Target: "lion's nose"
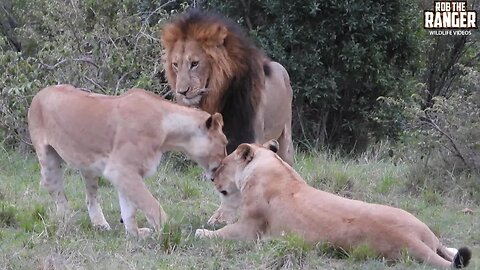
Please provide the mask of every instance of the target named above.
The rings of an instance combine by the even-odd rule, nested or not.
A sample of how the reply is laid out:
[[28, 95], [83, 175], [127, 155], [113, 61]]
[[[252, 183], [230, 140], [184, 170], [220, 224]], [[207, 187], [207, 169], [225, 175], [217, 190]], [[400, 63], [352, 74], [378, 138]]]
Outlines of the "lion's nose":
[[187, 87], [187, 88], [179, 90], [177, 90], [177, 93], [185, 96], [186, 94], [190, 89], [190, 87]]

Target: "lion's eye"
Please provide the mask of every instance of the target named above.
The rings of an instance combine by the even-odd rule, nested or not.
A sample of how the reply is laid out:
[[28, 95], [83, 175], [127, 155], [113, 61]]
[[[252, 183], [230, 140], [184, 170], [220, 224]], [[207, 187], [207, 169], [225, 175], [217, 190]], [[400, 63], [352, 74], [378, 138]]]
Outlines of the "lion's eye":
[[191, 69], [192, 69], [198, 66], [199, 62], [197, 61], [192, 61], [191, 64]]
[[176, 70], [178, 67], [178, 63], [177, 62], [173, 62], [172, 65]]

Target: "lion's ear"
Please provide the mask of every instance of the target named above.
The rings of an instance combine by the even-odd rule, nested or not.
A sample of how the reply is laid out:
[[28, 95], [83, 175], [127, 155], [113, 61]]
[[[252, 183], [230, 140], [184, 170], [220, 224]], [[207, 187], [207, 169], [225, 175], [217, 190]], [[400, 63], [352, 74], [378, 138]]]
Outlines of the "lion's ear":
[[279, 144], [277, 140], [273, 139], [271, 140], [270, 140], [263, 144], [263, 148], [264, 147], [274, 152], [274, 153], [278, 153], [277, 152], [279, 148]]
[[214, 129], [223, 127], [223, 118], [221, 114], [220, 113], [216, 113], [212, 115], [207, 119], [206, 124], [207, 129], [209, 129], [214, 128]]
[[247, 163], [251, 161], [253, 159], [254, 155], [254, 151], [250, 145], [245, 143], [239, 145], [236, 150], [238, 157], [236, 158], [239, 158], [243, 160]]
[[209, 45], [214, 46], [219, 46], [223, 45], [228, 35], [228, 30], [226, 26], [220, 24], [216, 24], [216, 23], [209, 26], [208, 27], [203, 34], [204, 34], [204, 39]]
[[174, 24], [168, 24], [164, 26], [164, 27], [161, 34], [161, 42], [164, 48], [168, 50], [170, 50], [174, 45], [177, 40], [183, 38], [183, 35], [181, 29]]

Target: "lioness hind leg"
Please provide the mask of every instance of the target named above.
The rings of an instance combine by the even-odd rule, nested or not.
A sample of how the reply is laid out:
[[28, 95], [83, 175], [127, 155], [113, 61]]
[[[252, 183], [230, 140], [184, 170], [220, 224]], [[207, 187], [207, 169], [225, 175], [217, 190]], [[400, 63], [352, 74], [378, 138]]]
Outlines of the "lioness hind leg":
[[82, 169], [81, 173], [86, 189], [86, 203], [90, 219], [93, 225], [97, 228], [104, 230], [110, 230], [110, 226], [106, 220], [103, 213], [102, 209], [98, 200], [98, 177], [93, 173], [89, 171], [83, 170]]
[[45, 145], [40, 147], [36, 147], [37, 158], [38, 157], [41, 169], [41, 183], [46, 189], [54, 200], [57, 208], [57, 214], [61, 219], [65, 219], [68, 212], [68, 204], [67, 199], [65, 195], [64, 188], [64, 184], [63, 171], [61, 165], [62, 160], [54, 148], [49, 145]]
[[451, 262], [444, 259], [428, 246], [420, 240], [414, 240], [414, 242], [409, 245], [408, 250], [409, 252], [416, 260], [424, 262], [432, 265], [438, 267], [445, 269], [452, 266]]

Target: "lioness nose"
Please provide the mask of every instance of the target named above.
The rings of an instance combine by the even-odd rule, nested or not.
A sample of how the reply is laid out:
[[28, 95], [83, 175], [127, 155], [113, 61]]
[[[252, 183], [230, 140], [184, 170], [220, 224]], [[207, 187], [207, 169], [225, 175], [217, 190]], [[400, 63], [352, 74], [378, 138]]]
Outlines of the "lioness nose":
[[190, 87], [186, 87], [188, 88], [182, 89], [177, 90], [177, 93], [185, 96], [186, 94], [190, 89]]
[[212, 169], [212, 175], [210, 179], [212, 182], [214, 181], [216, 172], [218, 168], [218, 166]]

